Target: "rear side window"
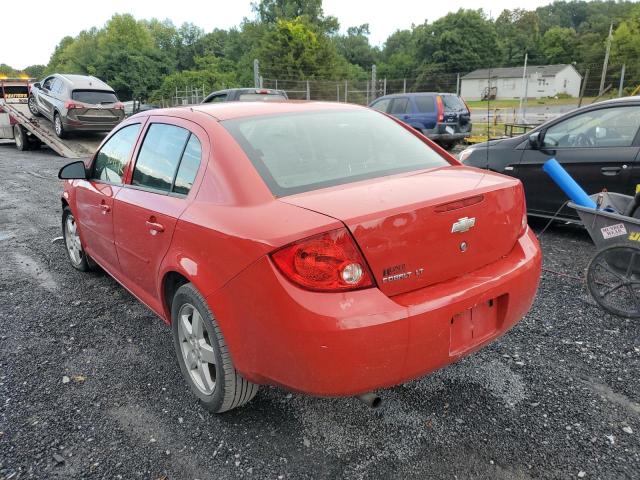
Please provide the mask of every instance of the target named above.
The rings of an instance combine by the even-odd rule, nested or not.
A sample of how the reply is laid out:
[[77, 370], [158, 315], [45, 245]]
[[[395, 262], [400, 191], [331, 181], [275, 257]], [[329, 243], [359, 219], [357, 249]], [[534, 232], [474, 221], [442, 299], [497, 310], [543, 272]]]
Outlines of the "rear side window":
[[226, 101], [228, 95], [226, 94], [220, 94], [222, 95], [217, 95], [208, 100], [207, 103], [213, 103], [222, 102]]
[[398, 98], [394, 99], [392, 103], [390, 112], [389, 113], [393, 114], [397, 114], [410, 113], [409, 103], [408, 98], [404, 97], [405, 98]]
[[417, 110], [421, 113], [434, 113], [436, 110], [435, 105], [435, 101], [433, 96], [415, 96], [414, 99], [416, 104]]
[[97, 104], [116, 103], [118, 100], [116, 95], [112, 92], [107, 91], [87, 90], [74, 90], [72, 93], [71, 98], [79, 102], [91, 104]]
[[370, 106], [374, 109], [383, 112], [387, 112], [391, 102], [391, 99], [382, 99]]
[[455, 111], [466, 110], [466, 106], [458, 96], [454, 95], [441, 95], [445, 109], [445, 110], [450, 111]]
[[188, 142], [181, 160], [174, 184], [173, 192], [185, 195], [189, 193], [194, 181], [200, 164], [201, 156], [201, 146], [197, 137], [192, 134]]
[[92, 178], [111, 183], [122, 183], [122, 176], [140, 128], [140, 124], [134, 124], [125, 127], [116, 132], [103, 146], [96, 156]]
[[166, 193], [172, 192], [187, 195], [195, 178], [200, 163], [201, 149], [199, 140], [186, 129], [172, 125], [156, 123], [149, 127], [139, 152], [133, 174], [132, 184]]

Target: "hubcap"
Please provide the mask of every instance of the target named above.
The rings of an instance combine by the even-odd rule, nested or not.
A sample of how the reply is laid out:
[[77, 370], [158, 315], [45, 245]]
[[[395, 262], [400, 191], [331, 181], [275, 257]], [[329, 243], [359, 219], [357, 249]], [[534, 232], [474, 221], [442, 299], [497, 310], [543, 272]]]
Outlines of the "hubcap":
[[55, 119], [55, 127], [56, 133], [59, 135], [61, 133], [62, 129], [61, 121], [59, 116], [56, 116]]
[[201, 315], [193, 305], [187, 303], [182, 306], [178, 315], [178, 329], [180, 348], [186, 368], [192, 381], [200, 391], [206, 394], [210, 394], [215, 390], [216, 372], [216, 362], [210, 335]]
[[33, 97], [30, 97], [28, 101], [29, 108], [34, 115], [37, 112]]
[[82, 261], [82, 251], [80, 238], [77, 232], [77, 227], [73, 215], [69, 214], [66, 219], [65, 224], [65, 242], [71, 260], [75, 265], [79, 265]]

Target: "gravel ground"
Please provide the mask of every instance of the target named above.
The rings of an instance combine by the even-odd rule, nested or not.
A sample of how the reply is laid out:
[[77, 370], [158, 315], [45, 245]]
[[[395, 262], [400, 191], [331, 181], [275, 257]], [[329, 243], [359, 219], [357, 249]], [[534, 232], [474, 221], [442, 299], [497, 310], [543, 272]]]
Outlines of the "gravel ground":
[[381, 393], [386, 406], [376, 414], [354, 399], [315, 399], [264, 386], [249, 406], [217, 417], [202, 410], [185, 388], [173, 351], [170, 329], [104, 273], [78, 273], [68, 264], [62, 244], [51, 240], [61, 235], [58, 170], [66, 161], [46, 150], [20, 153], [10, 143], [0, 145], [0, 479], [141, 478], [145, 479], [316, 478], [470, 478], [505, 479], [554, 478], [640, 478], [640, 323], [609, 316], [592, 304], [580, 279], [594, 248], [583, 230], [559, 225], [544, 235], [545, 267], [564, 274], [544, 273], [537, 299], [530, 314], [504, 337], [478, 353], [431, 376]]

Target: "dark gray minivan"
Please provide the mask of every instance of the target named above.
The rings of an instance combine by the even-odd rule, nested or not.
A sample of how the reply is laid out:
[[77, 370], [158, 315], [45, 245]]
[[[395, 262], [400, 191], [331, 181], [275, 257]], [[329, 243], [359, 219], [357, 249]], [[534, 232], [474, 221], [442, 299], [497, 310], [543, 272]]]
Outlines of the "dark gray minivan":
[[28, 100], [29, 111], [36, 116], [42, 115], [53, 123], [55, 132], [58, 137], [64, 138], [67, 132], [72, 130], [93, 131], [109, 131], [124, 119], [124, 106], [118, 99], [113, 89], [103, 81], [92, 76], [65, 74], [53, 74], [43, 80], [32, 85]]

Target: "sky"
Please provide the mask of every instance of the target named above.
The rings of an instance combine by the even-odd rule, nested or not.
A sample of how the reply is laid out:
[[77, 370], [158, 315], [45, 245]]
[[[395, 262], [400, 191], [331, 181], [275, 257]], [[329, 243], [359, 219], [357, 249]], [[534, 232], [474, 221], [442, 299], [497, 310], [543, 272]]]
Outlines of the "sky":
[[[18, 16], [0, 25], [0, 62], [19, 69], [35, 64], [47, 64], [55, 47], [64, 36], [75, 36], [81, 31], [95, 26], [100, 28], [114, 13], [129, 13], [138, 19], [148, 18], [171, 19], [176, 26], [190, 21], [208, 32], [216, 28], [227, 29], [240, 23], [244, 17], [252, 17], [251, 0], [180, 0], [178, 8], [174, 2], [153, 0], [111, 0], [91, 2], [84, 0], [60, 0], [55, 8], [51, 8], [51, 1], [31, 0], [23, 21], [17, 21]], [[494, 18], [504, 9], [524, 8], [529, 10], [551, 2], [547, 0], [494, 0], [483, 4], [475, 0], [441, 1], [417, 0], [398, 0], [378, 6], [369, 0], [323, 0], [324, 14], [338, 17], [343, 32], [347, 27], [370, 23], [370, 41], [372, 45], [382, 45], [388, 36], [396, 30], [409, 28], [413, 24], [419, 24], [427, 20], [431, 22], [459, 8], [482, 8]], [[16, 39], [11, 44], [8, 39]]]

